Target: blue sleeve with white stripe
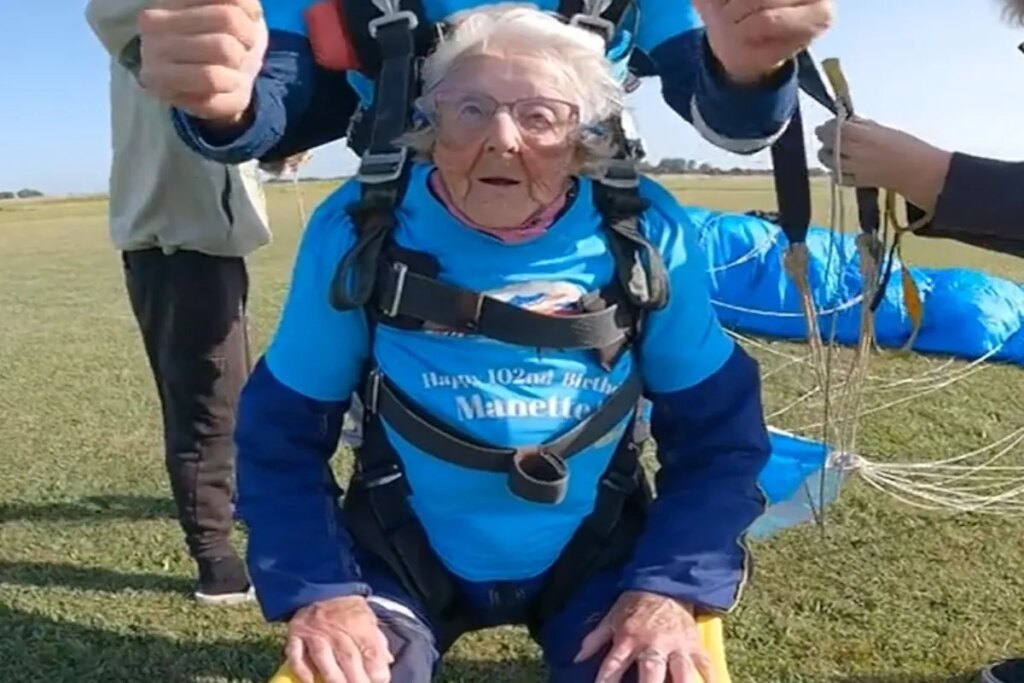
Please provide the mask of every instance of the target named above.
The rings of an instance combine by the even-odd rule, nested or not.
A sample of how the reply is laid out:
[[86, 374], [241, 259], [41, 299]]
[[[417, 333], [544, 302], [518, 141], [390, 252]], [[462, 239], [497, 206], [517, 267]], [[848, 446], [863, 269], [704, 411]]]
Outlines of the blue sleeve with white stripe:
[[253, 159], [273, 161], [344, 137], [359, 98], [348, 83], [344, 73], [330, 71], [316, 64], [308, 37], [303, 13], [315, 0], [263, 0], [262, 4], [269, 32], [269, 42], [263, 66], [254, 85], [250, 122], [247, 127], [225, 136], [210, 131], [202, 121], [177, 108], [172, 111], [172, 118], [178, 134], [187, 145], [203, 157], [222, 163], [237, 164]]
[[699, 15], [688, 1], [670, 0], [637, 0], [639, 4], [639, 19], [637, 31], [637, 47], [650, 61], [661, 80], [663, 98], [670, 107], [694, 126], [705, 139], [722, 149], [739, 154], [751, 154], [770, 146], [784, 130], [796, 107], [798, 91], [795, 68], [791, 63], [767, 83], [757, 86], [739, 86], [729, 82], [711, 50]]
[[705, 610], [726, 611], [736, 605], [749, 574], [749, 556], [745, 543], [745, 532], [764, 511], [766, 503], [757, 480], [771, 453], [763, 411], [758, 364], [725, 334], [713, 311], [707, 281], [707, 267], [697, 243], [694, 227], [674, 198], [651, 183], [644, 189], [654, 204], [648, 215], [649, 236], [664, 255], [670, 279], [670, 298], [666, 307], [650, 316], [641, 345], [640, 359], [652, 411], [651, 424], [661, 466], [656, 477], [657, 495], [625, 575], [623, 588], [666, 595]]
[[248, 564], [263, 614], [270, 620], [285, 620], [297, 609], [320, 600], [354, 594], [368, 594], [370, 588], [361, 579], [359, 568], [352, 554], [353, 543], [337, 501], [340, 493], [329, 464], [338, 446], [342, 418], [349, 405], [349, 398], [360, 377], [369, 345], [362, 311], [336, 311], [328, 300], [335, 267], [353, 241], [353, 232], [344, 210], [346, 204], [359, 196], [353, 182], [327, 199], [314, 214], [300, 244], [282, 316], [267, 353], [260, 360], [241, 394], [237, 432], [238, 512], [249, 529]]

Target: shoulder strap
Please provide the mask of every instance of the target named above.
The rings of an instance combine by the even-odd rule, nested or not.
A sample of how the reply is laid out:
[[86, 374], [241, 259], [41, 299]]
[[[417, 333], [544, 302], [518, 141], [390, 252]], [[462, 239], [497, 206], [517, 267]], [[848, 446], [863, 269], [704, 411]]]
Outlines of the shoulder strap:
[[[362, 200], [348, 210], [357, 231], [357, 243], [339, 264], [331, 288], [331, 304], [342, 310], [364, 306], [368, 302], [376, 281], [376, 272], [384, 245], [396, 225], [396, 212], [407, 188], [410, 163], [409, 149], [396, 141], [406, 132], [411, 121], [413, 98], [418, 81], [415, 31], [422, 23], [417, 13], [422, 14], [421, 0], [404, 0], [407, 6], [413, 6], [415, 10], [401, 9], [399, 0], [373, 0], [373, 5], [365, 0], [351, 0], [345, 4], [352, 27], [356, 21], [365, 20], [366, 34], [376, 42], [374, 50], [363, 43], [360, 58], [365, 67], [376, 74], [374, 101], [370, 111], [370, 133], [368, 145], [361, 158], [357, 178], [362, 184]], [[367, 21], [367, 9], [374, 5], [382, 12]], [[361, 31], [354, 31], [358, 48], [364, 37]]]
[[[607, 44], [611, 43], [620, 24], [627, 11], [635, 0], [560, 0], [559, 4], [558, 13], [572, 24], [581, 26], [601, 35]], [[608, 6], [602, 8], [606, 1]]]
[[380, 27], [392, 22], [408, 22], [413, 33], [414, 43], [414, 54], [418, 56], [425, 55], [432, 45], [434, 37], [433, 28], [427, 20], [422, 0], [336, 0], [343, 15], [364, 75], [374, 79], [379, 76], [383, 60], [383, 48], [377, 35]]
[[642, 214], [649, 206], [649, 202], [639, 194], [637, 173], [631, 166], [613, 165], [605, 179], [596, 181], [594, 188], [595, 204], [602, 216], [616, 266], [616, 274], [630, 304], [642, 311], [656, 310], [666, 306], [669, 297], [667, 271], [661, 254], [640, 232], [639, 221]]

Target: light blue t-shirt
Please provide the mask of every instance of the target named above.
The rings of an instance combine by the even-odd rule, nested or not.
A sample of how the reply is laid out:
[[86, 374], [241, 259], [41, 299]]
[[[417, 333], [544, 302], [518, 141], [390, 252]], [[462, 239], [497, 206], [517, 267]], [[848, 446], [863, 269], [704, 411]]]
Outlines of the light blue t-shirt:
[[[520, 347], [482, 337], [377, 326], [374, 360], [399, 389], [434, 417], [490, 444], [514, 447], [551, 441], [597, 408], [623, 382], [638, 361], [647, 394], [672, 392], [693, 386], [718, 370], [732, 352], [733, 344], [719, 324], [710, 302], [706, 265], [696, 242], [696, 230], [685, 211], [663, 187], [645, 178], [641, 191], [653, 204], [641, 220], [642, 231], [664, 256], [670, 280], [669, 303], [647, 319], [637, 354], [627, 354], [607, 373], [592, 352], [543, 350]], [[570, 478], [566, 499], [558, 505], [532, 503], [514, 496], [507, 488], [505, 474], [476, 471], [450, 464], [412, 447], [384, 425], [404, 464], [412, 491], [411, 502], [439, 556], [452, 572], [470, 581], [531, 578], [550, 567], [594, 503], [598, 481], [629, 421], [625, 419], [614, 432], [569, 460]], [[441, 281], [495, 296], [535, 311], [570, 311], [583, 295], [610, 283], [614, 265], [592, 195], [592, 181], [581, 179], [573, 202], [544, 234], [522, 243], [507, 244], [457, 221], [431, 192], [427, 183], [432, 166], [415, 165], [394, 236], [400, 247], [428, 253], [439, 261]], [[318, 207], [302, 239], [280, 324], [267, 352], [267, 365], [277, 380], [306, 397], [325, 401], [345, 400], [361, 384], [368, 354], [367, 322], [361, 310], [340, 312], [329, 303], [330, 284], [338, 263], [354, 242], [354, 230], [344, 208], [359, 197], [359, 183], [350, 180]]]

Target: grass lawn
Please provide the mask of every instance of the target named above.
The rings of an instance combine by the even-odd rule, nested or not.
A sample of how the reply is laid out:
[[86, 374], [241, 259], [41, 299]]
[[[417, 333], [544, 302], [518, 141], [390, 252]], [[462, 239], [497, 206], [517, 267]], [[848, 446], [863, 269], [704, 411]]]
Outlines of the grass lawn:
[[[263, 623], [254, 607], [233, 611], [202, 610], [191, 603], [192, 566], [182, 544], [165, 480], [157, 401], [121, 277], [119, 259], [108, 243], [104, 200], [0, 202], [0, 525], [0, 672], [5, 680], [60, 682], [266, 681], [278, 661], [281, 630]], [[730, 663], [736, 683], [936, 683], [966, 680], [983, 663], [1014, 652], [1024, 654], [1024, 523], [1012, 520], [927, 513], [909, 509], [854, 479], [831, 510], [825, 538], [813, 527], [796, 528], [757, 544], [757, 576], [727, 626]], [[948, 388], [866, 417], [860, 431], [859, 449], [881, 460], [938, 459], [982, 447], [1024, 425], [1024, 371], [990, 365]], [[254, 345], [261, 349], [276, 322], [300, 229], [290, 185], [269, 189], [276, 242], [251, 259]], [[534, 647], [517, 629], [497, 629], [463, 639], [451, 655], [445, 681], [542, 681]], [[773, 207], [774, 197], [764, 178], [669, 180], [685, 202], [732, 210]], [[1024, 282], [1024, 263], [943, 242], [910, 242], [906, 259], [913, 264], [972, 266]], [[784, 355], [804, 354], [802, 345], [772, 343], [769, 351], [754, 349], [765, 367], [769, 411], [786, 405], [811, 382], [808, 370], [779, 370]], [[872, 361], [875, 380], [918, 377], [942, 365], [943, 360], [887, 354]], [[773, 423], [791, 429], [814, 422], [819, 413], [805, 409], [786, 412]], [[327, 184], [306, 184], [302, 191], [310, 208], [330, 189]], [[824, 187], [818, 187], [816, 223], [827, 221]], [[866, 395], [868, 407], [891, 398], [881, 390]]]

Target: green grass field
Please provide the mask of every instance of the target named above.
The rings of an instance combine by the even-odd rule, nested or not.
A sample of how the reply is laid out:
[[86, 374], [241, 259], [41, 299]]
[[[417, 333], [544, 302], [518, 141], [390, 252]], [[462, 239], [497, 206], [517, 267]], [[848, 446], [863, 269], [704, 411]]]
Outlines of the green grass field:
[[[278, 661], [281, 629], [263, 624], [254, 606], [234, 611], [208, 611], [191, 604], [192, 567], [181, 542], [164, 478], [156, 398], [121, 279], [119, 258], [107, 242], [105, 202], [92, 200], [0, 202], [0, 546], [0, 670], [3, 680], [43, 682], [266, 681]], [[912, 510], [853, 479], [829, 513], [826, 537], [808, 525], [757, 544], [757, 576], [727, 626], [730, 663], [736, 683], [934, 683], [964, 680], [987, 660], [1024, 650], [1024, 522], [981, 516], [953, 516]], [[859, 447], [878, 459], [930, 460], [980, 448], [1024, 424], [1024, 371], [991, 365], [953, 386], [863, 419]], [[254, 345], [261, 349], [275, 324], [299, 234], [297, 208], [289, 185], [269, 189], [275, 241], [251, 260]], [[464, 638], [451, 655], [446, 681], [542, 681], [535, 649], [517, 629], [499, 629]], [[773, 207], [774, 197], [763, 179], [669, 180], [685, 202], [733, 210]], [[906, 255], [911, 263], [979, 267], [1024, 282], [1024, 263], [949, 244], [911, 242]], [[803, 354], [801, 345], [776, 344], [755, 351], [765, 364], [768, 410], [783, 407], [809, 385], [808, 370], [781, 370], [782, 354]], [[936, 372], [943, 360], [886, 354], [873, 360], [872, 373], [880, 381]], [[813, 422], [819, 414], [808, 408], [783, 414], [774, 424], [793, 428]], [[310, 207], [331, 188], [307, 183], [302, 190]], [[815, 222], [827, 221], [825, 187], [817, 188]], [[889, 399], [882, 390], [865, 397], [868, 407]]]

